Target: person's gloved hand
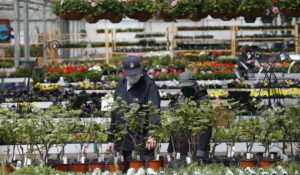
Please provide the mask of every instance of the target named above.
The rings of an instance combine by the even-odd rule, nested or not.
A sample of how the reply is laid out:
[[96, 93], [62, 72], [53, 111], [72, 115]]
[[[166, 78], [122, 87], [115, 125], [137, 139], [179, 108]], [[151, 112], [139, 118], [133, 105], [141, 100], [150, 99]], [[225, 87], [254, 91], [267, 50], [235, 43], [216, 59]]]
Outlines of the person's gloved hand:
[[149, 150], [154, 149], [156, 146], [156, 140], [150, 136], [149, 136], [146, 144], [146, 148]]

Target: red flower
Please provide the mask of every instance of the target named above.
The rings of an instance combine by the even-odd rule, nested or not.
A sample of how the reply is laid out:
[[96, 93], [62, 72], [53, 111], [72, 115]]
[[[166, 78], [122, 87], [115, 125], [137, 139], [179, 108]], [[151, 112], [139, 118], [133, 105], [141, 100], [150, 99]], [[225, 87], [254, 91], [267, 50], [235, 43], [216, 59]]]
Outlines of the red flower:
[[173, 69], [169, 72], [173, 75], [175, 74], [175, 69]]
[[275, 0], [271, 0], [271, 3], [274, 4], [275, 2]]
[[79, 70], [77, 71], [80, 73], [87, 71], [86, 70], [84, 67]]
[[57, 73], [60, 74], [61, 74], [61, 69], [57, 69]]
[[176, 71], [178, 72], [176, 73], [182, 73], [184, 71], [180, 69]]
[[56, 71], [54, 69], [50, 69], [49, 68], [48, 72], [52, 73]]

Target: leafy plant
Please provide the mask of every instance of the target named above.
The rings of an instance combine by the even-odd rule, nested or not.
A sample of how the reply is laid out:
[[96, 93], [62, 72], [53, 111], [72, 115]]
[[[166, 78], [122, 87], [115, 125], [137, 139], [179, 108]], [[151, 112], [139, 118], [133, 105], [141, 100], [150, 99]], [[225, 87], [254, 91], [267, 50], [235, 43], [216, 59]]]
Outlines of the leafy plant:
[[54, 5], [54, 15], [55, 13], [58, 17], [60, 13], [69, 12], [74, 12], [76, 11], [84, 15], [87, 14], [89, 8], [88, 7], [89, 4], [84, 0], [57, 0]]
[[128, 1], [126, 4], [127, 11], [127, 15], [131, 16], [133, 15], [137, 15], [138, 17], [139, 12], [146, 12], [152, 14], [154, 11], [154, 4], [152, 0], [135, 0], [133, 1]]
[[246, 147], [247, 153], [251, 153], [255, 141], [256, 142], [259, 138], [259, 134], [257, 133], [260, 133], [262, 128], [262, 124], [259, 118], [257, 117], [255, 118], [251, 118], [248, 120], [242, 120], [241, 123], [241, 139], [246, 142]]
[[87, 74], [87, 78], [92, 82], [97, 83], [95, 82], [100, 82], [102, 76], [102, 72], [101, 71], [93, 70], [91, 72], [90, 70]]
[[59, 74], [56, 72], [51, 72], [53, 73], [48, 72], [47, 74], [46, 72], [46, 78], [48, 82], [53, 83], [57, 83], [60, 78], [60, 74]]

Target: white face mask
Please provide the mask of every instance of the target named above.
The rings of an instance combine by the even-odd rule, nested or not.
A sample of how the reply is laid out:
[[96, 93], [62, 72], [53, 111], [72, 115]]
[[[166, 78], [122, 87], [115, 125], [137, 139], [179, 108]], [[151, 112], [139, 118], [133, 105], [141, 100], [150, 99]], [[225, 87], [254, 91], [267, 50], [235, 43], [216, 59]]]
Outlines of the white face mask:
[[141, 74], [137, 74], [135, 75], [127, 76], [127, 80], [128, 80], [130, 84], [135, 84], [140, 80], [141, 76]]

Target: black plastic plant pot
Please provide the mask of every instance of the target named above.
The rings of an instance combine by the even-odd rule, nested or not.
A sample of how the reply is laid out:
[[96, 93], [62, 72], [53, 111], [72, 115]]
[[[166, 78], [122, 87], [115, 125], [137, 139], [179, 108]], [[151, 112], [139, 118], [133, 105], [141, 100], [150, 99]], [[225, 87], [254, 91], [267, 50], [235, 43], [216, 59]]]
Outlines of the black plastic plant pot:
[[254, 23], [256, 21], [256, 17], [244, 17], [245, 22], [248, 23]]

